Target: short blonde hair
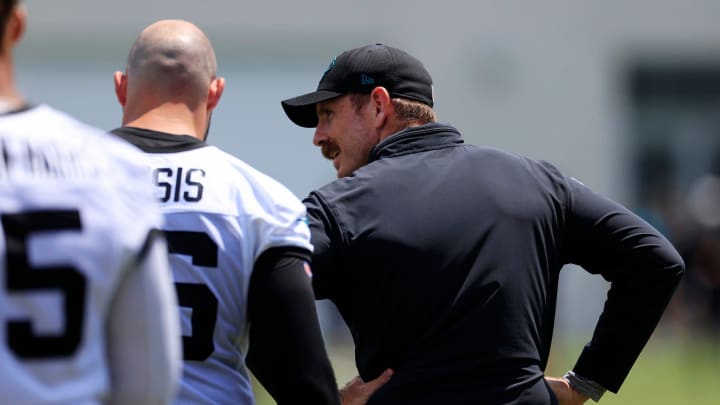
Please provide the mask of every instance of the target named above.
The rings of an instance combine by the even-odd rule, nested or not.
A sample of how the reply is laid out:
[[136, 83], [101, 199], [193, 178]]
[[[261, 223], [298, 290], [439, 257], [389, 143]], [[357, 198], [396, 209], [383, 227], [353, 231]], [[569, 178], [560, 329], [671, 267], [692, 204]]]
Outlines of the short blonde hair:
[[[437, 121], [436, 115], [432, 107], [418, 101], [402, 98], [393, 98], [391, 101], [396, 111], [396, 114], [400, 121], [416, 123], [422, 124], [433, 123]], [[358, 111], [369, 99], [369, 94], [359, 93], [352, 93], [349, 94], [351, 102]]]
[[434, 110], [428, 105], [418, 101], [401, 98], [393, 98], [392, 102], [395, 108], [397, 116], [401, 121], [408, 122], [415, 122], [421, 124], [434, 123], [437, 119]]

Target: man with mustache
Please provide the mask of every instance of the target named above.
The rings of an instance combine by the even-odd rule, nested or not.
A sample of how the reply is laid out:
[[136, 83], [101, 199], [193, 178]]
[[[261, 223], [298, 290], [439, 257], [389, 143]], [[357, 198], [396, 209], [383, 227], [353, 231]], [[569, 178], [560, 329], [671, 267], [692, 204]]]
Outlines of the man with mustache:
[[[484, 404], [582, 404], [589, 398], [598, 401], [605, 390], [617, 392], [658, 322], [683, 273], [685, 264], [671, 244], [657, 231], [623, 206], [597, 194], [550, 164], [495, 149], [465, 144], [457, 128], [435, 122], [433, 81], [420, 61], [398, 48], [377, 44], [347, 50], [333, 59], [314, 92], [282, 101], [285, 113], [297, 126], [315, 128], [313, 142], [334, 165], [339, 179], [313, 192], [305, 199], [312, 234], [314, 272], [313, 285], [316, 298], [332, 300], [349, 327], [355, 344], [357, 366], [362, 378], [371, 380], [390, 367], [395, 375], [370, 398], [368, 404]], [[610, 281], [612, 286], [594, 334], [573, 368], [564, 378], [544, 377], [552, 338], [560, 269], [571, 262]]]

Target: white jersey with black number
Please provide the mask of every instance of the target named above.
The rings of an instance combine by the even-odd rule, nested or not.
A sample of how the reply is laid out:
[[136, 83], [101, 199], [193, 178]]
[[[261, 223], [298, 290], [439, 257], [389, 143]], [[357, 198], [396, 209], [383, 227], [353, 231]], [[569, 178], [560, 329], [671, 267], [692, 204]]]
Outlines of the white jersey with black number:
[[129, 272], [136, 269], [151, 230], [161, 227], [162, 219], [147, 183], [148, 169], [132, 163], [143, 155], [127, 144], [47, 106], [41, 105], [0, 115], [0, 402], [10, 404], [104, 404], [112, 397], [113, 379], [109, 338], [122, 342], [136, 336], [139, 331], [118, 331], [117, 336], [106, 336], [109, 312], [117, 315], [116, 292], [120, 285], [126, 285]]
[[157, 194], [166, 223], [164, 228], [171, 254], [170, 260], [178, 294], [185, 360], [181, 390], [177, 404], [253, 404], [252, 387], [244, 361], [248, 346], [248, 324], [246, 315], [248, 288], [254, 265], [260, 254], [273, 247], [298, 247], [311, 251], [305, 208], [296, 196], [281, 184], [221, 150], [189, 136], [168, 134], [135, 128], [124, 127], [111, 131], [146, 151], [152, 169]]

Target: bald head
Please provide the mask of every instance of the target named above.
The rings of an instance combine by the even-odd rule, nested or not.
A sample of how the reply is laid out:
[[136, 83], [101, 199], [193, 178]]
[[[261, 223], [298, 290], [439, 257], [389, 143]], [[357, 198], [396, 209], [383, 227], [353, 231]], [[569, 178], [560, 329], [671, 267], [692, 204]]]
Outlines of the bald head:
[[199, 102], [207, 95], [208, 86], [216, 74], [217, 65], [214, 51], [210, 42], [203, 32], [192, 23], [181, 20], [161, 20], [143, 30], [131, 48], [127, 61], [126, 72], [129, 78], [128, 85], [128, 97], [137, 92], [143, 93], [150, 92], [156, 97], [169, 100], [178, 99], [186, 102], [193, 99]]
[[161, 20], [144, 29], [133, 44], [129, 53], [125, 72], [116, 71], [114, 75], [115, 91], [119, 102], [123, 108], [123, 125], [144, 128], [168, 133], [192, 135], [204, 140], [209, 127], [211, 115], [222, 95], [225, 83], [224, 77], [216, 77], [217, 62], [215, 54], [209, 40], [199, 28], [190, 22], [181, 20]]

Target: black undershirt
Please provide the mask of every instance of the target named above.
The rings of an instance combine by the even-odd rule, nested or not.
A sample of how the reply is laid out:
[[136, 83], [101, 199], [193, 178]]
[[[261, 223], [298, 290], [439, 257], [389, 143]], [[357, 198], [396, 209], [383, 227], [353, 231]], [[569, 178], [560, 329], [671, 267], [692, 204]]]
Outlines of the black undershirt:
[[256, 262], [250, 282], [248, 299], [249, 347], [246, 363], [255, 376], [278, 404], [340, 404], [337, 387], [324, 344], [318, 321], [311, 281], [304, 264], [309, 262], [310, 254], [307, 250], [290, 247], [269, 248]]

